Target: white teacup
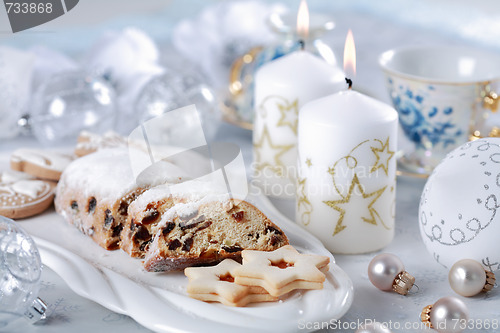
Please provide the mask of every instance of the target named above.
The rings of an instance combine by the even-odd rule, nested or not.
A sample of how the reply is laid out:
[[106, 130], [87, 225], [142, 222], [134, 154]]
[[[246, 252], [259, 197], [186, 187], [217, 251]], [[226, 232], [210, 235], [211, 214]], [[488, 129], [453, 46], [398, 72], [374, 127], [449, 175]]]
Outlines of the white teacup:
[[470, 137], [493, 136], [500, 131], [500, 112], [497, 112], [498, 101], [496, 92], [500, 92], [500, 56], [462, 47], [440, 46], [417, 46], [388, 50], [379, 57], [379, 63], [386, 76], [386, 81], [392, 101], [399, 114], [400, 124], [405, 134], [415, 148], [400, 153], [399, 168], [403, 171], [420, 174], [429, 174], [448, 152], [468, 141]]

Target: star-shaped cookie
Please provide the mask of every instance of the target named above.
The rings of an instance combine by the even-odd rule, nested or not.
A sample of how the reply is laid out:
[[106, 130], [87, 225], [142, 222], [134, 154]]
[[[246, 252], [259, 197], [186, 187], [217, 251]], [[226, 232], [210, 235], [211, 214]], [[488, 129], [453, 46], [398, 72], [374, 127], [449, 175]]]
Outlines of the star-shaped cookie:
[[235, 280], [237, 284], [252, 286], [258, 286], [264, 288], [270, 295], [278, 297], [296, 289], [322, 289], [325, 278], [325, 274], [321, 271], [326, 271], [329, 263], [329, 257], [309, 254], [301, 254], [289, 244], [271, 252], [248, 250], [242, 251], [243, 265], [234, 270]]
[[231, 259], [226, 259], [214, 267], [190, 267], [185, 269], [184, 273], [188, 278], [189, 282], [187, 286], [187, 291], [190, 297], [203, 301], [218, 302], [230, 306], [244, 306], [250, 303], [259, 302], [276, 301], [277, 298], [270, 295], [263, 289], [259, 287], [251, 287], [235, 284], [233, 271], [242, 265]]

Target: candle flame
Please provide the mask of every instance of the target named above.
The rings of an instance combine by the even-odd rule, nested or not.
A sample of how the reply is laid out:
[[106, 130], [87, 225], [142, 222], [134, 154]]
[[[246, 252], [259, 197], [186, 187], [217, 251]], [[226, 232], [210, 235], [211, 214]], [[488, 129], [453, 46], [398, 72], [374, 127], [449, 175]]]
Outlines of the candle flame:
[[306, 0], [301, 0], [301, 1], [298, 12], [297, 21], [297, 33], [300, 37], [305, 39], [308, 37], [309, 27], [309, 12]]
[[344, 52], [344, 70], [346, 74], [346, 76], [352, 79], [356, 74], [356, 53], [353, 35], [351, 30], [349, 28], [345, 43]]

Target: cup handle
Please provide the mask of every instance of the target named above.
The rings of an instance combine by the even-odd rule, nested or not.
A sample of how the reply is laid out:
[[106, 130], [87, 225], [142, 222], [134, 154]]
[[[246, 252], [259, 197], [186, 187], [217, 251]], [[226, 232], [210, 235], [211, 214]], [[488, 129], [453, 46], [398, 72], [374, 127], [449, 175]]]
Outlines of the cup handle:
[[482, 109], [476, 110], [475, 114], [472, 121], [470, 131], [469, 140], [474, 140], [485, 137], [500, 137], [500, 128], [496, 126], [491, 127], [485, 126], [485, 119], [483, 116], [485, 110], [489, 110], [492, 114], [498, 112], [499, 105], [500, 101], [500, 96], [492, 89], [489, 82], [483, 85], [482, 85], [480, 89], [481, 93], [479, 102]]
[[[488, 88], [484, 90], [483, 107], [483, 108], [491, 110], [492, 114], [498, 112], [498, 109], [500, 100], [500, 96], [494, 91], [487, 87]], [[500, 137], [500, 128], [495, 126], [490, 130], [490, 131], [488, 135], [490, 137]]]
[[259, 46], [251, 49], [245, 54], [236, 59], [232, 65], [230, 70], [229, 85], [229, 90], [231, 94], [235, 96], [242, 93], [244, 86], [242, 82], [242, 71], [244, 66], [250, 64], [254, 62], [258, 54], [264, 47]]
[[494, 113], [498, 111], [499, 101], [500, 98], [496, 92], [491, 90], [487, 87], [484, 91], [483, 89], [482, 95], [484, 95], [482, 105], [483, 103], [483, 108], [488, 109], [489, 109]]
[[493, 128], [490, 132], [488, 136], [491, 137], [499, 137], [500, 139], [500, 128], [498, 127], [493, 127]]

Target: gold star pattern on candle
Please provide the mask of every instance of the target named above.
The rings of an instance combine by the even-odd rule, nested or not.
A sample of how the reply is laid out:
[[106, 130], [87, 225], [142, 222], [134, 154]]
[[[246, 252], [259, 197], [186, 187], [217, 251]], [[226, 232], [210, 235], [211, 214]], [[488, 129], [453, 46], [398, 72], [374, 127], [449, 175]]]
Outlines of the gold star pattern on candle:
[[297, 197], [297, 208], [301, 215], [301, 220], [304, 225], [308, 225], [310, 222], [310, 216], [312, 212], [312, 205], [307, 197], [306, 193], [305, 192], [305, 188], [307, 180], [306, 178], [298, 178]]
[[277, 127], [286, 126], [290, 127], [291, 130], [297, 135], [298, 113], [298, 101], [297, 99], [290, 103], [285, 99], [284, 100], [285, 104], [278, 103], [276, 104], [280, 112], [280, 119], [278, 120]]
[[307, 160], [306, 158], [305, 164], [310, 168], [312, 165], [311, 159], [309, 157]]
[[[258, 142], [254, 142], [254, 149], [256, 157], [256, 170], [262, 170], [267, 167], [274, 171], [277, 175], [282, 176], [285, 168], [284, 163], [279, 159], [282, 155], [294, 147], [296, 145], [277, 145], [272, 142], [270, 134], [267, 126], [264, 126], [262, 134]], [[266, 151], [269, 150], [273, 151], [271, 160], [264, 161], [263, 156], [262, 150]]]
[[360, 183], [357, 174], [354, 174], [354, 176], [346, 196], [339, 200], [327, 201], [323, 202], [340, 213], [340, 215], [334, 230], [333, 236], [344, 230], [347, 226], [343, 224], [344, 219], [347, 212], [342, 206], [351, 202], [353, 190], [356, 186], [360, 195], [355, 196], [364, 199], [371, 199], [371, 200], [367, 207], [369, 212], [370, 218], [362, 217], [361, 219], [365, 222], [370, 224], [377, 225], [375, 217], [378, 216], [380, 219], [380, 216], [373, 206], [380, 197], [385, 190], [387, 185], [380, 189], [371, 193], [366, 193], [364, 187]]
[[388, 176], [388, 172], [389, 166], [388, 166], [390, 159], [394, 156], [395, 152], [389, 150], [389, 136], [384, 144], [381, 140], [376, 140], [383, 146], [380, 148], [374, 147], [370, 147], [372, 151], [375, 155], [376, 159], [375, 163], [370, 170], [370, 174], [371, 173], [375, 171], [381, 167], [384, 171], [386, 176]]

